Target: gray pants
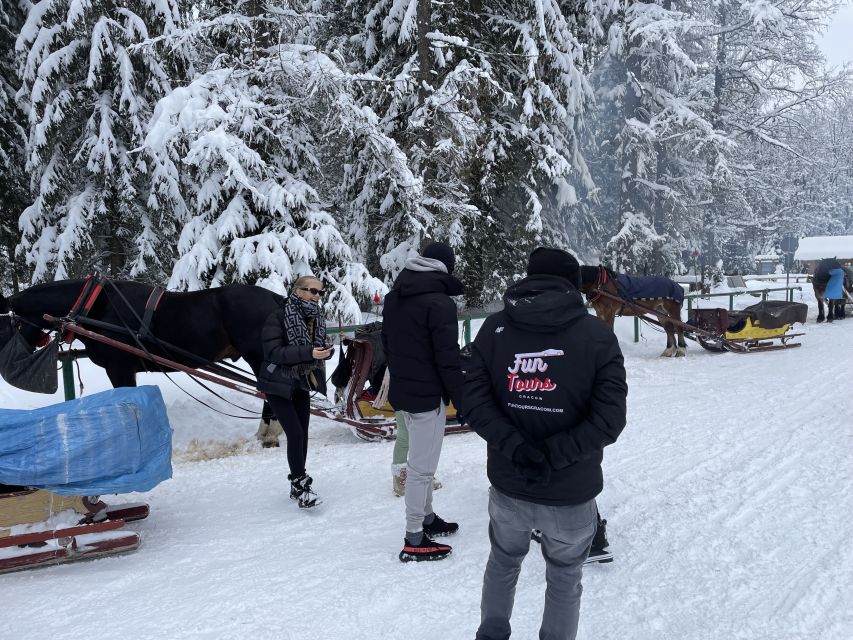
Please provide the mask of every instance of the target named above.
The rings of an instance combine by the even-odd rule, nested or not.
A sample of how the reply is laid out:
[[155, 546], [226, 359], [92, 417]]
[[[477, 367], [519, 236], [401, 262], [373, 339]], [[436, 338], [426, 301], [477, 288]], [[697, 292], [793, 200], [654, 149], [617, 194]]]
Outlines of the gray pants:
[[476, 640], [507, 640], [511, 633], [510, 621], [517, 582], [522, 562], [529, 550], [531, 530], [536, 528], [542, 532], [541, 550], [546, 563], [546, 587], [544, 612], [539, 634], [540, 640], [572, 640], [576, 637], [582, 590], [582, 568], [595, 532], [597, 508], [594, 500], [577, 505], [565, 506], [547, 506], [512, 498], [491, 487], [489, 491], [489, 503], [491, 551], [484, 576], [481, 605], [481, 623], [476, 635]]
[[446, 407], [442, 403], [437, 409], [422, 413], [401, 412], [407, 426], [409, 438], [408, 465], [405, 496], [406, 518], [406, 531], [414, 533], [422, 530], [424, 517], [433, 512], [432, 502], [433, 480], [440, 456], [446, 420]]

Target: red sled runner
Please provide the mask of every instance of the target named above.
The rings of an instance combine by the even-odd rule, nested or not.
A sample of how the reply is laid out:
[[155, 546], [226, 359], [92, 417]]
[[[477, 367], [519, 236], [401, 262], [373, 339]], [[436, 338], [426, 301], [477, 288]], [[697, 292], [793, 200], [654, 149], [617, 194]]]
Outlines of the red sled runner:
[[38, 566], [51, 565], [129, 552], [139, 548], [140, 538], [138, 533], [124, 529], [125, 523], [146, 518], [150, 512], [147, 504], [127, 504], [110, 507], [96, 497], [62, 496], [43, 490], [4, 486], [0, 485], [0, 573], [22, 570]]

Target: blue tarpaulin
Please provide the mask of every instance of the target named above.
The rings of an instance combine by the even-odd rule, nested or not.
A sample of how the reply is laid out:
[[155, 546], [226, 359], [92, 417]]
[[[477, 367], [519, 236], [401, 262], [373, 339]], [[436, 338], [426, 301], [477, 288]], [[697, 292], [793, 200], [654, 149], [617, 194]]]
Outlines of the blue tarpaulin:
[[684, 297], [684, 290], [681, 285], [668, 278], [659, 276], [628, 276], [624, 274], [617, 274], [617, 280], [619, 292], [622, 297], [629, 300], [658, 299], [671, 299], [681, 304]]
[[829, 279], [826, 285], [823, 297], [829, 300], [840, 300], [844, 298], [842, 291], [844, 276], [844, 271], [840, 268], [834, 268], [828, 272], [829, 274]]
[[16, 485], [42, 488], [64, 495], [95, 495], [147, 491], [171, 476], [171, 428], [159, 388], [154, 385], [131, 388], [118, 388], [78, 399], [34, 410], [14, 410], [0, 409], [0, 484]]

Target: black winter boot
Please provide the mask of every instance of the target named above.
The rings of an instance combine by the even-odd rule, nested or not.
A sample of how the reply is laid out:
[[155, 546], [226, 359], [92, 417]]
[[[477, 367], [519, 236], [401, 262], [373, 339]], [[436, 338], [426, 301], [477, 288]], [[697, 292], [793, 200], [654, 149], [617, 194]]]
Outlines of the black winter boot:
[[290, 498], [297, 501], [299, 508], [310, 508], [322, 503], [312, 488], [313, 478], [304, 473], [297, 477], [290, 475], [287, 476], [291, 483]]

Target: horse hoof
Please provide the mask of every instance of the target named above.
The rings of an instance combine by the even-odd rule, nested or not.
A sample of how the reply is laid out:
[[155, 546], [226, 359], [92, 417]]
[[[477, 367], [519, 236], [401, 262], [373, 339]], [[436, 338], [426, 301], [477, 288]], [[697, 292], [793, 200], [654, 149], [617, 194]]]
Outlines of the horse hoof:
[[263, 442], [262, 445], [263, 448], [276, 448], [280, 447], [280, 445], [278, 441], [274, 441], [276, 442]]
[[825, 320], [825, 318], [819, 317], [818, 317], [816, 321], [818, 323], [823, 323]]
[[673, 349], [668, 348], [662, 352], [660, 357], [671, 357], [673, 356], [675, 352]]
[[678, 348], [675, 353], [675, 357], [686, 357], [686, 349], [684, 348]]

